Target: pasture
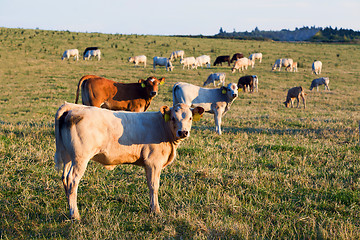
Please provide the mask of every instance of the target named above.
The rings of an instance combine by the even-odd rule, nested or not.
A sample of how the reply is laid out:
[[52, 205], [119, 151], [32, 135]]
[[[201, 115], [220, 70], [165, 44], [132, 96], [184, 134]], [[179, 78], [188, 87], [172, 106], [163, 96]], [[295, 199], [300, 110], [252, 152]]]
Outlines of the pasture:
[[[215, 239], [360, 239], [360, 154], [359, 137], [360, 103], [360, 45], [292, 43], [264, 41], [248, 41], [157, 36], [85, 33], [0, 28], [0, 239], [11, 239]], [[172, 106], [171, 90], [174, 83], [182, 81], [201, 86], [210, 73], [226, 72], [226, 83], [235, 82], [244, 74], [259, 75], [259, 93], [241, 93], [223, 119], [221, 136], [216, 135], [213, 116], [205, 113], [200, 122], [194, 122], [190, 138], [181, 143], [176, 160], [161, 172], [159, 199], [162, 214], [154, 215], [149, 212], [149, 197], [144, 170], [138, 166], [122, 165], [110, 172], [97, 163], [91, 161], [79, 186], [78, 201], [82, 221], [72, 223], [68, 218], [68, 209], [60, 175], [55, 171], [53, 158], [55, 153], [54, 114], [63, 101], [74, 102], [77, 83], [83, 75], [92, 74], [123, 82], [134, 82], [151, 76], [167, 78], [165, 84], [160, 86], [159, 94], [151, 103], [149, 111], [158, 111], [162, 105]], [[242, 73], [232, 73], [227, 65], [194, 70], [184, 70], [176, 59], [174, 71], [166, 72], [164, 67], [157, 67], [156, 73], [152, 69], [153, 56], [169, 57], [173, 50], [184, 50], [186, 57], [210, 54], [212, 64], [217, 56], [242, 52], [246, 57], [255, 52], [263, 52], [262, 63]], [[81, 54], [88, 46], [99, 46], [102, 52], [101, 61], [94, 60], [86, 61], [60, 60], [65, 49], [77, 48]], [[307, 94], [307, 109], [285, 108], [284, 103], [288, 88], [303, 85]], [[330, 77], [330, 93], [320, 86], [318, 92], [308, 90], [313, 79], [318, 77], [311, 74], [311, 65], [314, 59], [323, 61], [322, 77]], [[298, 73], [270, 71], [274, 60], [284, 58], [292, 58], [299, 63]], [[127, 61], [131, 55], [147, 55], [147, 67], [135, 67]]]

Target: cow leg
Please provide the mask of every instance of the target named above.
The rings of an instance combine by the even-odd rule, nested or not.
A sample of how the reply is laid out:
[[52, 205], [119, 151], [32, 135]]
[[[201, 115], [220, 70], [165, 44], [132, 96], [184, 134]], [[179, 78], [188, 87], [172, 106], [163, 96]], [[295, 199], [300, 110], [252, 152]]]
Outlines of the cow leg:
[[217, 106], [216, 106], [213, 112], [214, 112], [214, 117], [216, 132], [220, 135], [222, 134], [221, 127], [221, 121], [223, 120], [221, 120], [223, 113], [223, 109], [221, 107]]
[[297, 109], [299, 107], [299, 103], [300, 101], [299, 96], [296, 97], [297, 103]]
[[71, 219], [80, 220], [80, 216], [77, 205], [77, 192], [79, 183], [86, 169], [88, 163], [87, 159], [82, 158], [80, 159], [76, 159], [76, 160], [72, 162], [69, 173], [68, 173], [66, 182], [67, 184], [67, 193], [69, 208], [70, 213], [70, 217]]
[[158, 193], [160, 182], [160, 178], [161, 168], [154, 166], [145, 166], [145, 168], [147, 180], [148, 187], [150, 192], [149, 191], [150, 197], [150, 204], [151, 212], [160, 213], [160, 208], [158, 200]]

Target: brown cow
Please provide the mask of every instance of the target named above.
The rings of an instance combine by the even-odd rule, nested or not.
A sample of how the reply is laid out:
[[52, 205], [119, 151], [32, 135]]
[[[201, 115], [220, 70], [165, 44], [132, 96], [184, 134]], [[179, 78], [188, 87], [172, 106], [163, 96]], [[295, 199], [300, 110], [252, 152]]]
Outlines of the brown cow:
[[299, 107], [300, 97], [302, 98], [304, 106], [304, 110], [306, 107], [306, 100], [305, 95], [308, 95], [304, 92], [304, 88], [303, 88], [300, 86], [296, 87], [294, 87], [288, 90], [288, 92], [286, 100], [284, 103], [285, 105], [285, 107], [289, 107], [291, 103], [291, 107], [293, 107], [293, 103], [295, 100], [296, 98], [297, 102], [297, 108]]
[[136, 83], [120, 83], [101, 77], [93, 75], [86, 75], [81, 78], [78, 84], [76, 95], [75, 103], [77, 103], [79, 98], [79, 91], [81, 86], [82, 104], [89, 106], [93, 106], [105, 108], [112, 110], [122, 110], [136, 112], [145, 112], [150, 105], [151, 101], [157, 94], [159, 85], [165, 82], [165, 78], [158, 79], [154, 77], [150, 77], [146, 80], [141, 79]]

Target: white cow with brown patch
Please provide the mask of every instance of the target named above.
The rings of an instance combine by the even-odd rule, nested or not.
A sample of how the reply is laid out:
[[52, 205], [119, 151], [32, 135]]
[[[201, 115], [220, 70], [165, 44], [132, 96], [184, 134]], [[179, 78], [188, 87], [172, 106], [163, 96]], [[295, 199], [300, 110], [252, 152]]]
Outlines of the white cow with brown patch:
[[71, 219], [80, 219], [77, 203], [77, 192], [79, 183], [90, 160], [101, 163], [106, 169], [111, 170], [120, 164], [132, 164], [144, 167], [146, 174], [147, 182], [150, 192], [150, 203], [151, 211], [157, 213], [161, 211], [158, 201], [158, 194], [161, 170], [175, 159], [177, 149], [180, 143], [189, 136], [193, 118], [200, 118], [204, 111], [202, 107], [197, 107], [192, 110], [185, 104], [177, 104], [171, 108], [165, 106], [161, 107], [159, 112], [153, 112], [137, 113], [121, 111], [114, 111], [69, 103], [65, 103], [58, 110], [55, 117], [55, 128], [56, 148], [55, 159], [56, 169], [62, 170], [62, 179], [69, 206]]

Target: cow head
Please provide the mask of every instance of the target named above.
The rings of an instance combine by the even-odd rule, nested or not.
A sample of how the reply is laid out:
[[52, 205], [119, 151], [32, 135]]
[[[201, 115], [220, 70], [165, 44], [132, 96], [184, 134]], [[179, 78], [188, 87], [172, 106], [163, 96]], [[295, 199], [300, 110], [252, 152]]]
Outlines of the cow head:
[[135, 61], [134, 57], [129, 57], [128, 61], [130, 62], [134, 62]]
[[165, 78], [163, 77], [159, 79], [158, 79], [155, 77], [150, 77], [146, 80], [140, 79], [139, 81], [141, 88], [144, 88], [147, 94], [148, 99], [149, 98], [152, 98], [156, 96], [158, 92], [158, 90], [159, 84], [163, 84], [165, 82]]
[[197, 107], [191, 110], [188, 105], [181, 103], [176, 105], [170, 109], [167, 105], [160, 108], [160, 112], [161, 112], [166, 123], [168, 123], [173, 136], [177, 139], [184, 139], [190, 136], [191, 125], [193, 120], [195, 121], [200, 119], [204, 111], [203, 107]]
[[223, 95], [224, 94], [225, 94], [229, 100], [229, 101], [233, 101], [238, 95], [238, 86], [234, 83], [230, 83], [226, 86], [228, 87], [224, 87], [224, 86], [220, 88]]

